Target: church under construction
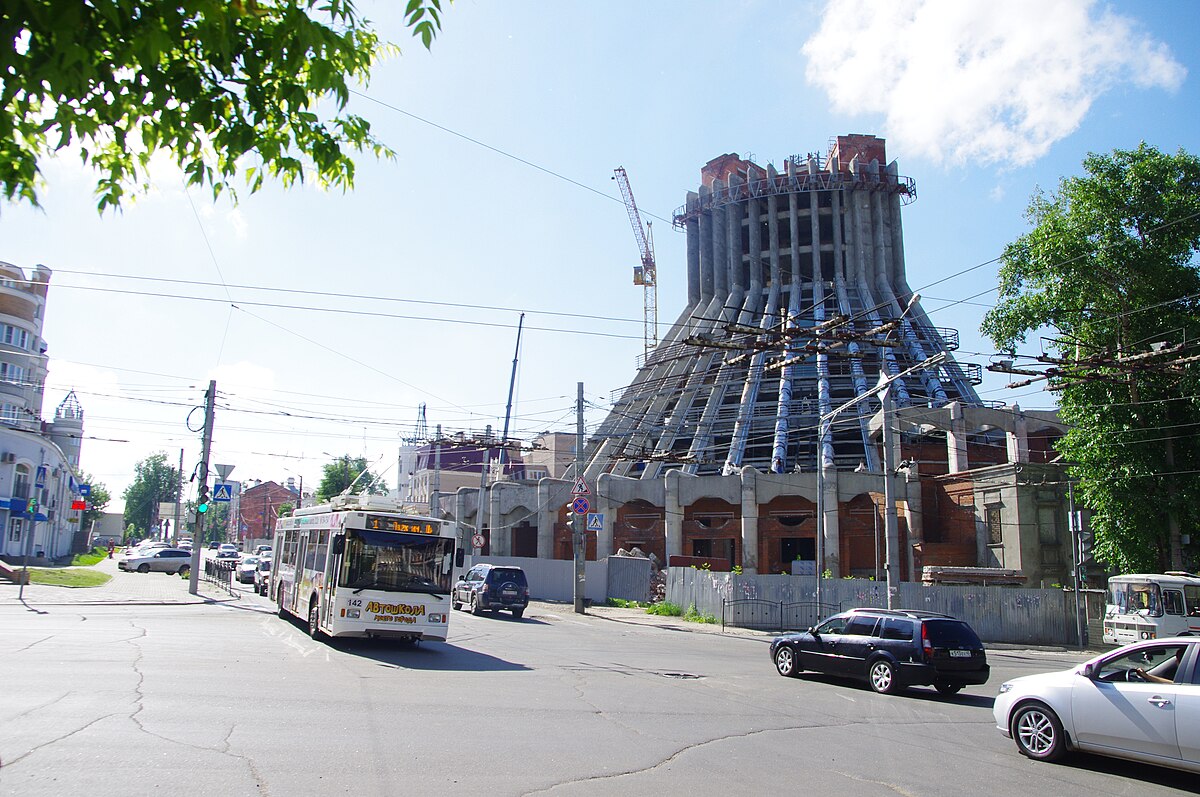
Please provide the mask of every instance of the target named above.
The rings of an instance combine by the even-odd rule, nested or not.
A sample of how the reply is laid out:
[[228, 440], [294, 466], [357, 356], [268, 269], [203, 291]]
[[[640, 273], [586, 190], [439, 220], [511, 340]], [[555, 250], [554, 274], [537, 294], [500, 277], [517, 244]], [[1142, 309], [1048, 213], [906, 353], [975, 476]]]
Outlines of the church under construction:
[[[886, 159], [884, 140], [868, 135], [837, 136], [824, 154], [789, 158], [781, 171], [728, 153], [703, 166], [700, 184], [673, 217], [686, 233], [688, 305], [615, 400], [609, 415], [585, 447], [583, 474], [602, 527], [586, 542], [589, 559], [636, 546], [664, 560], [763, 573], [828, 571], [832, 575], [881, 576], [890, 531], [896, 572], [904, 580], [920, 580], [922, 568], [933, 565], [1019, 569], [1028, 582], [1062, 580], [1071, 560], [1060, 489], [1036, 487], [1055, 482], [1052, 445], [1062, 430], [1054, 415], [984, 403], [976, 393], [982, 367], [955, 361], [958, 331], [934, 326], [908, 282], [901, 223], [902, 207], [916, 199], [916, 185]], [[573, 479], [497, 482], [488, 489], [483, 524], [490, 554], [569, 559], [572, 553], [567, 507]], [[454, 502], [461, 523], [477, 526], [479, 491], [463, 489]]]

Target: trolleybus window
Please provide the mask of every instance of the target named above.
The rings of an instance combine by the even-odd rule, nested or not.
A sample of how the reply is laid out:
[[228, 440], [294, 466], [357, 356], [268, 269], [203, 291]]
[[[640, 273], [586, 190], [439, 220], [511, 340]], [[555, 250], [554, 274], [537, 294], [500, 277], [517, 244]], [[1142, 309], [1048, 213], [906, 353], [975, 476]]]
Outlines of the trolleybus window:
[[405, 534], [384, 533], [361, 530], [348, 530], [339, 585], [358, 590], [365, 589], [446, 594], [450, 592], [454, 543], [453, 539]]

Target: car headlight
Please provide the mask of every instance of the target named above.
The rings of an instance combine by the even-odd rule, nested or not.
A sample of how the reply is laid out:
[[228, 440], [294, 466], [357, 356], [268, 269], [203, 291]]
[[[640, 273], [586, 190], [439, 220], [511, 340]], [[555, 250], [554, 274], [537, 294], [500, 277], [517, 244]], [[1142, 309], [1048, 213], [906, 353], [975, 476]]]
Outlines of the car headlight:
[[1013, 686], [1012, 682], [1005, 682], [1000, 685], [999, 690], [999, 694], [1004, 694], [1012, 690]]

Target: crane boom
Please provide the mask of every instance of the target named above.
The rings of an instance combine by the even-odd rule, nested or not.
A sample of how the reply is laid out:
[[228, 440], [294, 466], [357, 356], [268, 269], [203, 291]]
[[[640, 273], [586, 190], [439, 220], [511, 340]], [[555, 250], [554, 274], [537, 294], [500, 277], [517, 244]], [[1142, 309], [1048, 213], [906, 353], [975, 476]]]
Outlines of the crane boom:
[[656, 265], [654, 253], [652, 232], [649, 223], [644, 225], [636, 204], [626, 171], [623, 167], [618, 167], [613, 174], [618, 183], [639, 250], [642, 265], [634, 268], [634, 284], [643, 286], [644, 302], [644, 346], [646, 356], [658, 345], [657, 324], [657, 292]]

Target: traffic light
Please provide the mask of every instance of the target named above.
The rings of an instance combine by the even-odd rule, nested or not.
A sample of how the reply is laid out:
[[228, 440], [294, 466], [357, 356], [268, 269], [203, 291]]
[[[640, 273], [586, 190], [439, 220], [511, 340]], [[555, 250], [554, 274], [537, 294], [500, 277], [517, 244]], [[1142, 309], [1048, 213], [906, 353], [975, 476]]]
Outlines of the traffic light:
[[196, 509], [196, 512], [200, 515], [207, 513], [209, 506], [208, 491], [207, 484], [202, 483], [199, 487]]
[[1079, 562], [1082, 564], [1088, 563], [1093, 557], [1094, 533], [1089, 530], [1081, 530], [1078, 532], [1079, 542]]
[[30, 516], [36, 517], [38, 510], [38, 497], [32, 497], [28, 500], [27, 511]]

